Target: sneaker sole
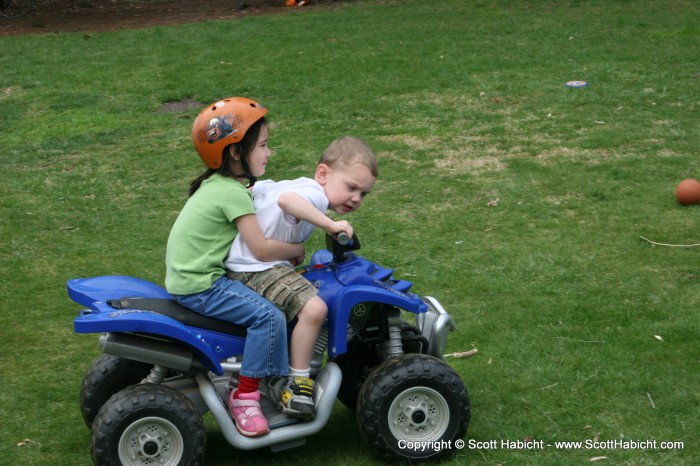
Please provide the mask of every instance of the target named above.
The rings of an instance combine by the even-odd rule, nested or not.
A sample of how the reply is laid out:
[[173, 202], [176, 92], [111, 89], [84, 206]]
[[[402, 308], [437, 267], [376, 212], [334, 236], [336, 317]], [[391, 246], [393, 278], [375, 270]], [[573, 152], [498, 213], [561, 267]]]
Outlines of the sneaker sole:
[[248, 437], [255, 437], [264, 435], [269, 433], [270, 430], [268, 429], [264, 431], [258, 432], [251, 432], [245, 431], [239, 428], [238, 424], [235, 424], [236, 430], [242, 435]]
[[307, 412], [299, 411], [287, 408], [280, 404], [280, 409], [282, 413], [294, 418], [302, 420], [307, 420], [307, 421], [315, 419], [315, 412]]

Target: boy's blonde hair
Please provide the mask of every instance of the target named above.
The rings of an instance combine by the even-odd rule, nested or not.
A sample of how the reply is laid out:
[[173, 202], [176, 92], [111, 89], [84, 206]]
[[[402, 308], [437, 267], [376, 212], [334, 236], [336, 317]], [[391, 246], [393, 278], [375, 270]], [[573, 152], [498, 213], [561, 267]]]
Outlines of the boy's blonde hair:
[[344, 169], [358, 163], [367, 167], [375, 178], [378, 176], [378, 163], [375, 155], [371, 148], [363, 141], [353, 136], [345, 136], [335, 140], [328, 146], [319, 160], [319, 164], [324, 164], [332, 168]]

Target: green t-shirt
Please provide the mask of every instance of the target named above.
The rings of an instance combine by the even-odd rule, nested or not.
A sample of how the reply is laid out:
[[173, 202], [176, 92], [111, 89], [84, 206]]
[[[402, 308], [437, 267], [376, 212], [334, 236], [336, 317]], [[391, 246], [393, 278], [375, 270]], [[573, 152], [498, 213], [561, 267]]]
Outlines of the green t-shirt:
[[250, 193], [242, 184], [233, 179], [214, 174], [202, 183], [200, 187], [188, 200], [174, 223], [167, 244], [165, 286], [169, 293], [182, 295], [198, 293], [209, 289], [217, 279], [225, 274], [224, 260], [238, 231], [234, 220], [238, 217], [255, 213], [254, 207]]

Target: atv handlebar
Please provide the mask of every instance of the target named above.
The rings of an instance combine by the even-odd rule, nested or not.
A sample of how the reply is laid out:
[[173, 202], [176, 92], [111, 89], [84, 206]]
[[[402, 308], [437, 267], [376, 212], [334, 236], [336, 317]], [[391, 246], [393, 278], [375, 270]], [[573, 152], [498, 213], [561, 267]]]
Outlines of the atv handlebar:
[[345, 254], [349, 252], [359, 250], [361, 246], [359, 240], [355, 234], [351, 237], [344, 232], [342, 232], [334, 237], [329, 234], [326, 234], [326, 242], [327, 250], [331, 251], [333, 255], [333, 261], [336, 263], [344, 262], [346, 259]]

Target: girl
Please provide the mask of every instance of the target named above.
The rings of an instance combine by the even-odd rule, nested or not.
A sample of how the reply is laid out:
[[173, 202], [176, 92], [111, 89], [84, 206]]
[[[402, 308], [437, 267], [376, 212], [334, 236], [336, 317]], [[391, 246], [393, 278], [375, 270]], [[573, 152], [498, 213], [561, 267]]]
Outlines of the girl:
[[192, 137], [196, 150], [207, 168], [191, 185], [189, 198], [175, 222], [168, 239], [166, 255], [166, 288], [178, 302], [197, 312], [247, 327], [247, 337], [238, 388], [230, 394], [229, 408], [240, 433], [249, 437], [269, 433], [268, 423], [260, 409], [258, 383], [261, 377], [288, 375], [288, 359], [285, 316], [275, 306], [238, 281], [227, 278], [224, 261], [235, 236], [239, 233], [259, 260], [300, 260], [304, 254], [303, 245], [284, 243], [264, 238], [256, 218], [251, 195], [247, 189], [263, 174], [271, 153], [268, 144], [267, 109], [251, 99], [236, 97], [217, 102], [202, 110], [193, 124]]

